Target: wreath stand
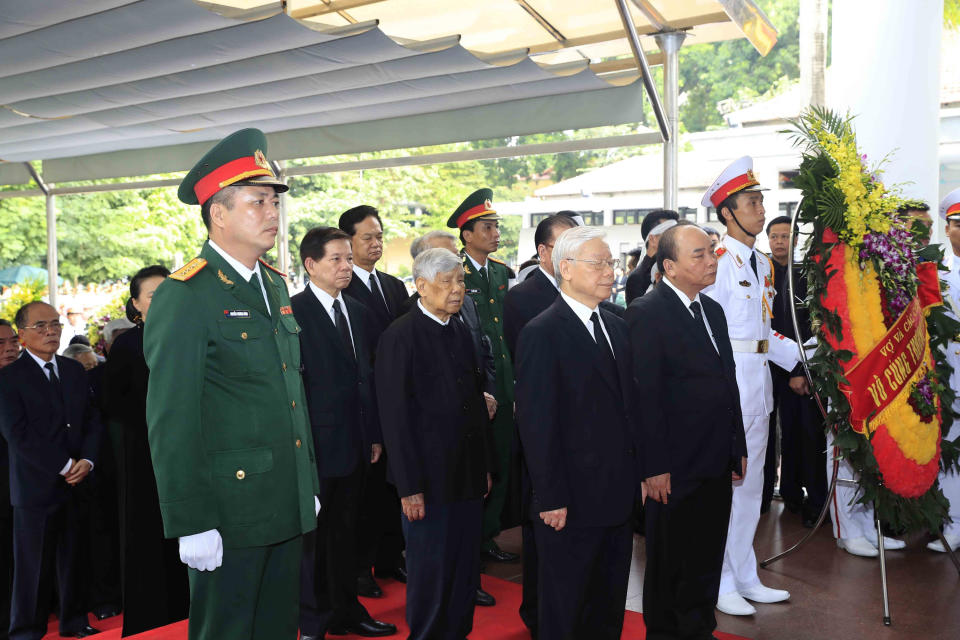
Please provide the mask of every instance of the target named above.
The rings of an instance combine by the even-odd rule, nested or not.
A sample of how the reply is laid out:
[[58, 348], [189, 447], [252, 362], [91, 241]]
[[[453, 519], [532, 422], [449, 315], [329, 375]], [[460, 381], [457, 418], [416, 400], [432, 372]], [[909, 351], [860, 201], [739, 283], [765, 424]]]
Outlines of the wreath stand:
[[[859, 485], [853, 480], [839, 479], [839, 460], [835, 455], [832, 467], [832, 475], [825, 503], [813, 528], [806, 533], [797, 543], [780, 553], [760, 562], [760, 567], [765, 568], [799, 550], [812, 539], [824, 521], [838, 484], [855, 487]], [[787, 271], [789, 295], [794, 304], [789, 305], [795, 336], [801, 335], [797, 318], [794, 276], [793, 248], [797, 232], [798, 217], [801, 209], [799, 205], [794, 212], [791, 227]], [[874, 504], [874, 516], [877, 535], [881, 577], [883, 605], [883, 624], [889, 627], [892, 623], [890, 612], [885, 556], [885, 548], [881, 523]], [[819, 411], [826, 423], [828, 415], [821, 399], [815, 390], [805, 350], [798, 342], [803, 369]], [[960, 561], [948, 543], [941, 529], [938, 537], [960, 576]]]

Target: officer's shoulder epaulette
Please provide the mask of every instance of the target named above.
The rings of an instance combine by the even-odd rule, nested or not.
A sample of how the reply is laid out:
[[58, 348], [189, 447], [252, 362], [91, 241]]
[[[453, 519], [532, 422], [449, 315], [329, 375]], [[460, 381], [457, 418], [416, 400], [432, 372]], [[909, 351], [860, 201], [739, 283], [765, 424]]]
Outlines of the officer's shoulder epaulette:
[[264, 266], [284, 278], [287, 278], [287, 274], [284, 273], [275, 267], [271, 265], [265, 261], [261, 258], [257, 260]]
[[727, 249], [726, 248], [721, 246], [722, 247], [718, 247], [715, 251], [715, 255], [719, 258], [728, 253]]
[[516, 276], [515, 272], [507, 264], [507, 263], [502, 260], [495, 258], [491, 256], [488, 256], [488, 260], [502, 265], [507, 268], [508, 276], [511, 279], [515, 278]]
[[180, 268], [169, 275], [170, 278], [180, 281], [186, 281], [192, 278], [204, 268], [207, 264], [207, 260], [199, 257], [193, 259]]

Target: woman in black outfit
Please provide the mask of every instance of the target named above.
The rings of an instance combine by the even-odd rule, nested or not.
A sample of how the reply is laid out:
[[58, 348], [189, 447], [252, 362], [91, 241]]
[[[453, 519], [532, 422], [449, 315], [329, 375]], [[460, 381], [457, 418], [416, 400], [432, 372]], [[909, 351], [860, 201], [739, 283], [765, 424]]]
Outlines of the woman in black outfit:
[[146, 405], [148, 370], [143, 354], [143, 326], [154, 291], [170, 272], [162, 266], [150, 266], [140, 270], [131, 280], [128, 316], [137, 326], [117, 337], [110, 350], [105, 372], [105, 399], [111, 419], [118, 422], [122, 433], [121, 486], [121, 538], [123, 569], [123, 602], [124, 614], [122, 636], [128, 636], [184, 619], [188, 616], [189, 592], [186, 568], [180, 561], [177, 540], [164, 538], [156, 484], [147, 438]]

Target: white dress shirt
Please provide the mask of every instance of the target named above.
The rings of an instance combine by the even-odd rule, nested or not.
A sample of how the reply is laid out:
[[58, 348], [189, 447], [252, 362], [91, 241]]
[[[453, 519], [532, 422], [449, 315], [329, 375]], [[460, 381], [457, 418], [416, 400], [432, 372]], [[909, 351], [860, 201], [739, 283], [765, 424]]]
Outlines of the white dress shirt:
[[[54, 355], [48, 362], [31, 352], [28, 348], [23, 350], [36, 362], [43, 372], [48, 381], [50, 380], [50, 371], [45, 367], [48, 363], [52, 364], [54, 372], [57, 375], [58, 379], [62, 379], [60, 375], [58, 364]], [[58, 474], [62, 476], [66, 476], [72, 466], [70, 458]], [[92, 472], [94, 463], [88, 459], [84, 459], [90, 464]]]
[[429, 318], [433, 320], [442, 326], [446, 326], [449, 322], [449, 318], [445, 321], [441, 320], [435, 315], [426, 309], [422, 303], [422, 300], [418, 298], [417, 300], [417, 304], [420, 310]]
[[[598, 307], [590, 308], [561, 291], [560, 295], [581, 321], [582, 322], [592, 338], [596, 341], [591, 315], [596, 312], [599, 319], [600, 316]], [[613, 353], [613, 348], [609, 333], [601, 318], [600, 323], [601, 328]]]
[[482, 266], [474, 260], [471, 255], [464, 250], [464, 255], [466, 255], [472, 265], [474, 266], [475, 270], [479, 272], [481, 268], [487, 269], [487, 274], [489, 278], [489, 272], [488, 268], [489, 260], [487, 259]]
[[375, 279], [382, 295], [383, 289], [382, 284], [377, 276], [375, 271], [369, 272], [355, 264], [353, 266], [353, 272], [367, 288], [368, 290], [372, 291], [370, 280]]
[[[347, 323], [348, 328], [351, 336], [351, 343], [353, 339], [352, 327], [346, 305], [340, 292], [338, 292], [336, 299], [310, 281], [308, 285], [310, 289], [320, 302], [330, 318], [332, 323], [336, 326], [336, 320], [333, 308], [334, 300], [339, 301], [341, 310]], [[356, 349], [354, 343], [354, 354], [356, 357]]]
[[208, 239], [210, 246], [227, 261], [230, 266], [233, 267], [242, 278], [249, 283], [253, 275], [256, 274], [260, 285], [261, 292], [263, 296], [268, 315], [270, 315], [270, 306], [263, 282], [263, 277], [259, 268], [259, 261], [255, 262], [254, 268], [252, 270], [241, 263], [227, 253], [215, 243], [212, 239]]
[[674, 285], [668, 277], [664, 276], [660, 281], [666, 283], [678, 296], [691, 315], [695, 318], [696, 316], [690, 306], [693, 302], [698, 302], [702, 310], [701, 317], [711, 341], [715, 349], [719, 353], [717, 345], [714, 338], [712, 330], [703, 307], [699, 292], [696, 295], [692, 300], [688, 298], [686, 294]]

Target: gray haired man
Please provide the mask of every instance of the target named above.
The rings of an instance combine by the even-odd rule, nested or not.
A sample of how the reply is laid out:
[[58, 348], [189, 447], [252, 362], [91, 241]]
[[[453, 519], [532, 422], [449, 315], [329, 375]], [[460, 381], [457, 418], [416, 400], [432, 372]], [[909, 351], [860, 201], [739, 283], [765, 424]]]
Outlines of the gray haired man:
[[377, 397], [384, 443], [388, 452], [388, 478], [397, 488], [403, 512], [401, 520], [407, 545], [407, 593], [406, 616], [412, 640], [465, 638], [471, 630], [476, 593], [479, 586], [482, 502], [490, 487], [493, 458], [490, 418], [483, 394], [484, 378], [467, 329], [456, 316], [465, 297], [464, 272], [459, 256], [438, 247], [418, 255], [412, 268], [419, 297], [413, 310], [394, 321], [381, 337], [376, 360]]

